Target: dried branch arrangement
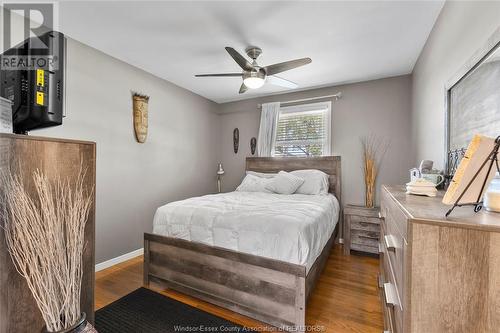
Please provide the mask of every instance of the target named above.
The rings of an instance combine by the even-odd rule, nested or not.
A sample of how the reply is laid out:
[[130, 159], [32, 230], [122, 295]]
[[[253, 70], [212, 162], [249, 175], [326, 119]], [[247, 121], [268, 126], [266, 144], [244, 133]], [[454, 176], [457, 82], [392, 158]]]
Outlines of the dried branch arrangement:
[[41, 172], [37, 170], [33, 175], [36, 195], [31, 195], [20, 177], [10, 175], [3, 177], [4, 189], [2, 196], [4, 210], [2, 214], [5, 225], [5, 236], [8, 249], [17, 270], [25, 279], [46, 324], [47, 331], [53, 332], [65, 329], [76, 323], [81, 318], [80, 299], [82, 276], [82, 256], [84, 249], [84, 230], [92, 203], [93, 189], [84, 188], [83, 182], [85, 174], [81, 172], [76, 181], [62, 180], [58, 178], [52, 182]]
[[389, 146], [389, 142], [372, 135], [370, 136], [362, 137], [361, 141], [363, 153], [363, 167], [365, 187], [365, 206], [372, 209], [375, 205], [375, 186], [380, 164]]

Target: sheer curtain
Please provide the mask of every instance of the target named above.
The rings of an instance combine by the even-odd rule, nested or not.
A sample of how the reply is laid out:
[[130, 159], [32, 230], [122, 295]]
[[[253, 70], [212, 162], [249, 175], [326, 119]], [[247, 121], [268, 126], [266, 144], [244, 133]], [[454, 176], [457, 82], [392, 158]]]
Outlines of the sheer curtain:
[[258, 156], [263, 157], [270, 157], [272, 156], [274, 141], [275, 140], [277, 124], [279, 116], [280, 106], [280, 102], [274, 102], [270, 103], [262, 104], [261, 116], [260, 123], [258, 139], [257, 144], [257, 148]]

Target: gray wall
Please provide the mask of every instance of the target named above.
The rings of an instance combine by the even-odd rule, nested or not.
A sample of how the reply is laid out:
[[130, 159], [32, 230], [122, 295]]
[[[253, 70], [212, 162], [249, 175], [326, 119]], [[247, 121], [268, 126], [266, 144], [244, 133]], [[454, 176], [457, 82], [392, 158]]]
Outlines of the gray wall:
[[[273, 101], [282, 101], [333, 94], [340, 91], [344, 94], [341, 99], [332, 103], [332, 144], [333, 154], [342, 156], [343, 195], [345, 203], [363, 203], [364, 199], [360, 137], [373, 134], [389, 139], [391, 144], [380, 169], [379, 183], [398, 184], [406, 182], [413, 159], [410, 148], [411, 79], [409, 75], [346, 85], [271, 96], [221, 104], [219, 108], [221, 115], [220, 139], [221, 157], [226, 173], [223, 179], [223, 187], [225, 191], [231, 191], [240, 183], [244, 175], [246, 156], [250, 156], [250, 137], [257, 137], [260, 118], [260, 112], [257, 108], [258, 103]], [[232, 131], [237, 126], [240, 131], [240, 151], [235, 155], [232, 147]]]
[[419, 57], [413, 71], [412, 88], [412, 131], [414, 158], [415, 163], [422, 159], [430, 159], [435, 161], [435, 165], [442, 169], [444, 162], [445, 101], [444, 86], [476, 51], [482, 47], [500, 24], [500, 1], [485, 2], [479, 1], [447, 1], [442, 10], [426, 43], [424, 48]]
[[[414, 159], [410, 150], [411, 77], [404, 76], [346, 85], [265, 97], [218, 105], [190, 92], [73, 40], [68, 41], [67, 95], [67, 115], [63, 126], [34, 132], [33, 134], [95, 141], [97, 145], [97, 180], [96, 259], [98, 263], [142, 247], [142, 233], [151, 230], [153, 214], [158, 206], [170, 201], [214, 192], [217, 161], [223, 162], [226, 172], [223, 181], [224, 191], [233, 190], [243, 178], [245, 157], [250, 155], [249, 138], [257, 135], [260, 114], [256, 104], [269, 101], [281, 101], [342, 92], [344, 97], [332, 104], [332, 152], [342, 156], [344, 199], [346, 203], [362, 203], [364, 199], [361, 160], [360, 136], [374, 134], [391, 139], [391, 146], [381, 167], [379, 183], [404, 183]], [[133, 132], [131, 89], [150, 94], [148, 141], [144, 144], [136, 143]], [[236, 126], [240, 129], [240, 152], [235, 155], [232, 150], [232, 131]]]
[[[215, 174], [217, 165], [219, 117], [215, 112], [217, 104], [73, 40], [68, 40], [67, 92], [67, 114], [63, 126], [32, 132], [33, 135], [51, 136], [96, 141], [97, 147], [96, 263], [142, 248], [143, 232], [151, 231], [153, 215], [157, 207], [171, 201], [216, 191]], [[149, 106], [149, 133], [145, 145], [135, 142], [132, 115], [131, 89], [151, 95]]]

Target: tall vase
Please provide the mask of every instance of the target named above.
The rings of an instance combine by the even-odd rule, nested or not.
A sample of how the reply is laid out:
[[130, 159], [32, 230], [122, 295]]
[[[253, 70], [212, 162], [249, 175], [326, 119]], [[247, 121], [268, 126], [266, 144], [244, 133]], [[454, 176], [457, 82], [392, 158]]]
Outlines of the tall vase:
[[375, 195], [374, 191], [375, 187], [374, 184], [366, 184], [365, 187], [365, 206], [368, 208], [373, 208], [375, 205]]

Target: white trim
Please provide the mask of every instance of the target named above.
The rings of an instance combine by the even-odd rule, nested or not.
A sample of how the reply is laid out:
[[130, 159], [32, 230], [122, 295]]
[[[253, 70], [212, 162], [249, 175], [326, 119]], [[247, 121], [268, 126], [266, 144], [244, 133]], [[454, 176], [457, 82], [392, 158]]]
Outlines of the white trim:
[[284, 114], [293, 113], [298, 114], [310, 112], [323, 112], [327, 109], [330, 108], [331, 110], [331, 101], [324, 101], [322, 102], [318, 102], [314, 103], [304, 104], [289, 106], [281, 106], [280, 109], [280, 114]]
[[95, 272], [97, 272], [105, 269], [118, 264], [126, 261], [144, 254], [144, 248], [141, 248], [128, 253], [127, 253], [111, 259], [95, 265]]
[[[314, 97], [295, 100], [283, 101], [279, 103], [284, 104], [290, 104], [302, 102], [311, 101], [321, 99], [331, 98], [335, 100], [336, 101], [341, 98], [342, 98], [342, 92], [338, 92], [338, 93], [330, 95], [322, 96], [318, 96]], [[278, 93], [272, 93], [267, 95], [263, 95], [260, 97], [267, 96], [283, 94], [280, 92], [276, 92]], [[300, 91], [308, 90], [311, 88], [302, 88], [304, 89], [294, 90], [295, 92]], [[262, 104], [258, 104], [257, 107], [260, 108], [262, 107]], [[237, 98], [237, 100], [232, 100], [226, 102], [236, 101], [238, 100]], [[356, 83], [354, 82], [347, 82], [350, 83]], [[315, 87], [318, 88], [322, 88], [320, 87]], [[324, 86], [322, 87], [326, 87], [328, 86]]]

